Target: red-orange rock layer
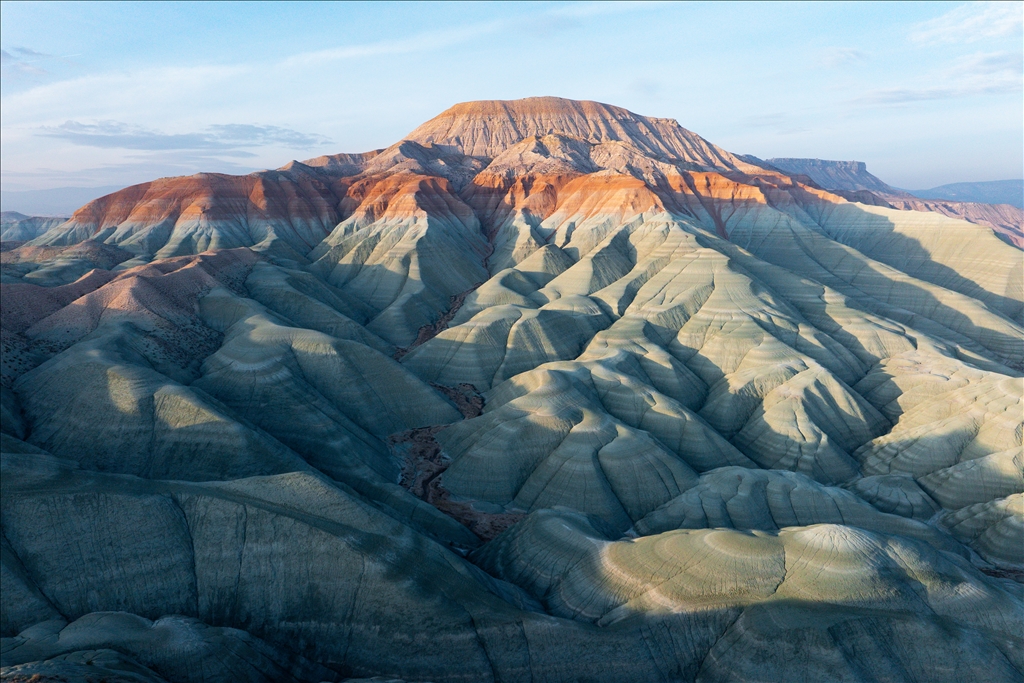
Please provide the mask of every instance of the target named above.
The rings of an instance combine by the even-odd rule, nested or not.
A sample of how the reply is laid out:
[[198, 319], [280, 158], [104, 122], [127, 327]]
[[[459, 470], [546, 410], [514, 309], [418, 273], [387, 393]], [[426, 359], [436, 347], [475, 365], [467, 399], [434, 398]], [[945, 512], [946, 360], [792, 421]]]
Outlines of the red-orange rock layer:
[[424, 144], [448, 145], [466, 155], [492, 158], [526, 138], [555, 133], [575, 137], [593, 143], [622, 140], [655, 157], [696, 164], [711, 168], [741, 170], [755, 168], [669, 119], [642, 116], [619, 107], [591, 101], [578, 101], [552, 97], [536, 97], [517, 100], [468, 102], [456, 105], [415, 129], [406, 138]]
[[200, 174], [186, 177], [166, 178], [130, 187], [90, 202], [74, 213], [70, 221], [93, 225], [98, 230], [126, 222], [155, 223], [191, 216], [207, 215], [211, 220], [226, 219], [258, 213], [266, 217], [322, 218], [326, 223], [334, 220], [336, 199], [328, 186], [317, 178], [302, 174], [287, 175], [269, 171], [277, 177], [261, 175], [233, 176], [218, 174]]

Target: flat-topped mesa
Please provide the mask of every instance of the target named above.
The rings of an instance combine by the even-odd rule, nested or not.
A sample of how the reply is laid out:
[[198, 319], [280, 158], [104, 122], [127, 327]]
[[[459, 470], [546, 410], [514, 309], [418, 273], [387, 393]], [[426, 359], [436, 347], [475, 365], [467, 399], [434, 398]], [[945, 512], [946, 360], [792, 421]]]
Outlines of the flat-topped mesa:
[[801, 174], [809, 177], [816, 183], [827, 190], [854, 191], [866, 190], [888, 196], [911, 197], [908, 193], [891, 186], [867, 171], [865, 162], [858, 161], [842, 161], [811, 158], [771, 158], [766, 162], [788, 174]]
[[493, 158], [514, 145], [530, 137], [558, 134], [579, 138], [591, 143], [620, 142], [631, 144], [645, 153], [661, 160], [694, 164], [710, 169], [733, 170], [759, 170], [681, 126], [674, 119], [646, 117], [619, 107], [591, 101], [579, 101], [553, 97], [535, 97], [516, 100], [487, 100], [457, 104], [416, 128], [405, 138], [419, 143], [450, 147], [455, 151], [471, 156]]

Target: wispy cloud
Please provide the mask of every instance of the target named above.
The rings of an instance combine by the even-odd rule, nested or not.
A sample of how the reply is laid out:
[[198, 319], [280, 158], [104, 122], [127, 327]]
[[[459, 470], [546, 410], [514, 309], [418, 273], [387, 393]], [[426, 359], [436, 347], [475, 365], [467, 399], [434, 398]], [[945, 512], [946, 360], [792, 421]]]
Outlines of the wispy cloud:
[[909, 36], [912, 41], [918, 43], [968, 43], [982, 40], [1019, 34], [1024, 30], [1024, 13], [1020, 2], [971, 2], [959, 6], [934, 19], [917, 24], [912, 29]]
[[213, 125], [203, 132], [179, 133], [168, 134], [116, 121], [102, 121], [95, 123], [82, 123], [75, 121], [68, 121], [58, 126], [41, 127], [39, 135], [64, 139], [78, 145], [105, 148], [114, 148], [153, 151], [176, 150], [199, 150], [215, 152], [222, 156], [241, 157], [256, 156], [240, 148], [270, 145], [277, 145], [295, 149], [304, 149], [331, 142], [328, 138], [319, 135], [303, 133], [282, 127], [239, 124]]
[[933, 75], [934, 84], [911, 87], [899, 87], [872, 90], [856, 101], [862, 104], [890, 105], [932, 100], [953, 99], [974, 96], [1020, 92], [1024, 86], [1024, 54], [1017, 52], [995, 52], [991, 53], [977, 53], [962, 57], [955, 61], [942, 73]]
[[663, 6], [662, 2], [582, 2], [552, 8], [512, 19], [502, 19], [465, 25], [446, 30], [419, 33], [402, 39], [347, 45], [296, 54], [282, 61], [278, 66], [286, 69], [298, 66], [305, 67], [338, 61], [422, 52], [434, 52], [460, 44], [470, 43], [488, 35], [492, 35], [505, 30], [527, 30], [537, 33], [549, 33], [554, 28], [569, 28], [579, 26], [584, 19], [610, 14], [651, 10]]
[[950, 69], [950, 74], [957, 76], [964, 76], [968, 77], [1001, 74], [1009, 76], [1013, 75], [1020, 76], [1024, 75], [1024, 53], [1020, 52], [1003, 51], [999, 52], [976, 53], [962, 57], [955, 62]]
[[621, 0], [617, 1], [587, 2], [576, 2], [549, 9], [543, 13], [550, 16], [572, 16], [581, 18], [649, 9], [663, 7], [666, 3], [648, 0], [634, 0], [626, 1]]
[[45, 59], [51, 57], [52, 55], [40, 52], [24, 47], [11, 47], [11, 52], [18, 55], [17, 59], [24, 61]]
[[805, 132], [808, 128], [795, 120], [791, 114], [780, 112], [751, 115], [741, 119], [739, 123], [743, 127], [763, 131], [768, 131], [780, 135], [790, 135]]
[[932, 100], [954, 99], [973, 96], [1021, 92], [1022, 86], [1018, 79], [975, 79], [975, 80], [950, 86], [891, 88], [874, 90], [855, 101], [862, 104], [873, 104], [890, 105]]
[[305, 67], [338, 61], [370, 57], [405, 54], [435, 50], [461, 43], [465, 43], [488, 34], [498, 31], [504, 24], [501, 20], [464, 26], [445, 31], [436, 31], [417, 34], [402, 39], [350, 45], [296, 54], [282, 61], [279, 66], [285, 69], [298, 66]]
[[823, 64], [829, 68], [838, 68], [852, 64], [868, 60], [868, 54], [860, 50], [852, 48], [835, 47], [823, 51], [821, 58]]
[[35, 64], [51, 56], [23, 47], [14, 47], [9, 49], [0, 49], [0, 68], [4, 77], [33, 76], [39, 76], [46, 75], [48, 71]]
[[245, 124], [210, 125], [211, 135], [221, 142], [234, 144], [257, 145], [279, 145], [297, 149], [303, 149], [331, 143], [331, 139], [321, 135], [304, 133], [287, 128], [269, 125], [264, 126]]
[[29, 170], [3, 170], [2, 181], [4, 191], [19, 191], [36, 189], [41, 183], [51, 187], [63, 185], [70, 186], [118, 185], [122, 187], [154, 178], [190, 174], [201, 168], [205, 172], [244, 174], [255, 170], [256, 166], [252, 164], [239, 163], [216, 156], [185, 152], [162, 152], [126, 156], [124, 161], [90, 166], [74, 169], [40, 167]]
[[206, 97], [208, 101], [224, 93], [236, 92], [239, 80], [252, 75], [253, 69], [243, 66], [183, 66], [129, 69], [90, 74], [38, 84], [28, 89], [4, 95], [4, 128], [22, 127], [38, 122], [53, 121], [51, 112], [74, 110], [103, 119], [102, 112], [123, 111], [139, 113], [147, 117], [165, 111], [170, 107], [180, 106], [181, 94], [187, 92], [193, 97]]

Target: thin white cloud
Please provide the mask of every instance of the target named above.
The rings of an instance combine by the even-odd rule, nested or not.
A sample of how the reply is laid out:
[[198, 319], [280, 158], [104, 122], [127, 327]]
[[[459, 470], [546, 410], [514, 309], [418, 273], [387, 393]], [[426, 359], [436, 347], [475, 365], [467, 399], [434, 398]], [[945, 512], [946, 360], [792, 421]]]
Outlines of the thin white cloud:
[[23, 77], [31, 77], [31, 80], [38, 80], [42, 77], [52, 76], [52, 72], [40, 65], [47, 62], [66, 65], [70, 63], [68, 58], [80, 56], [76, 54], [70, 55], [53, 55], [22, 46], [16, 46], [0, 49], [0, 67], [2, 67], [2, 74], [4, 78], [19, 79]]
[[979, 79], [975, 82], [959, 84], [951, 87], [895, 88], [878, 89], [867, 93], [855, 102], [863, 104], [889, 105], [932, 100], [954, 99], [982, 95], [1004, 94], [1020, 92], [1022, 88], [1021, 83], [1015, 79]]
[[420, 33], [401, 39], [343, 46], [295, 54], [276, 65], [286, 69], [298, 66], [305, 67], [339, 61], [372, 57], [434, 51], [460, 44], [468, 43], [503, 30], [526, 27], [536, 30], [542, 30], [549, 27], [545, 20], [579, 20], [602, 15], [646, 10], [663, 6], [664, 3], [644, 1], [620, 2], [593, 2], [575, 3], [512, 19], [503, 19], [459, 26], [449, 30]]
[[1021, 92], [1024, 87], [1024, 56], [1019, 52], [993, 52], [967, 55], [956, 60], [943, 72], [934, 74], [931, 79], [935, 84], [907, 87], [877, 89], [869, 92], [856, 101], [861, 104], [889, 105], [934, 100], [954, 99], [974, 96]]
[[40, 127], [38, 134], [49, 137], [62, 138], [75, 144], [92, 147], [151, 151], [172, 150], [205, 150], [232, 157], [251, 157], [256, 156], [242, 148], [271, 145], [295, 149], [306, 149], [331, 142], [328, 138], [314, 134], [307, 134], [283, 127], [245, 124], [210, 125], [206, 131], [169, 134], [117, 121], [103, 121], [88, 124], [75, 121], [67, 121], [60, 125]]
[[2, 176], [3, 191], [21, 191], [38, 189], [40, 185], [53, 187], [62, 185], [69, 186], [116, 185], [125, 186], [154, 178], [190, 174], [201, 168], [204, 172], [246, 174], [259, 167], [254, 164], [243, 165], [217, 156], [180, 152], [165, 152], [138, 156], [130, 155], [119, 161], [97, 165], [85, 165], [75, 168], [38, 167], [23, 171], [3, 171]]
[[969, 43], [988, 39], [1018, 35], [1024, 33], [1024, 4], [1014, 1], [1004, 2], [972, 2], [961, 5], [938, 17], [918, 24], [912, 28], [909, 38], [916, 43]]
[[35, 76], [42, 76], [47, 74], [46, 70], [34, 64], [49, 56], [42, 53], [39, 53], [27, 48], [0, 49], [0, 71], [4, 77]]
[[307, 67], [331, 62], [379, 56], [407, 54], [417, 52], [431, 51], [461, 43], [466, 43], [503, 28], [504, 22], [495, 21], [484, 23], [469, 25], [451, 30], [417, 34], [404, 39], [352, 45], [307, 52], [294, 55], [282, 61], [278, 66], [287, 69], [298, 66]]
[[41, 125], [59, 125], [64, 117], [53, 119], [55, 112], [72, 112], [77, 119], [104, 120], [113, 112], [131, 112], [136, 121], [158, 121], [164, 119], [168, 111], [180, 110], [182, 98], [201, 99], [208, 103], [224, 99], [241, 86], [238, 80], [252, 75], [249, 67], [202, 66], [149, 68], [94, 74], [44, 83], [3, 97], [4, 121], [3, 129], [7, 134], [19, 128], [34, 131]]
[[950, 74], [957, 76], [980, 76], [997, 74], [1024, 76], [1024, 53], [1020, 52], [1002, 51], [1000, 52], [976, 53], [959, 58], [950, 68]]
[[835, 47], [823, 51], [821, 58], [823, 64], [829, 68], [840, 68], [848, 65], [865, 61], [869, 58], [867, 52], [852, 48]]
[[32, 49], [24, 47], [12, 47], [9, 52], [18, 55], [17, 59], [21, 61], [38, 60], [50, 58], [52, 55], [36, 51]]

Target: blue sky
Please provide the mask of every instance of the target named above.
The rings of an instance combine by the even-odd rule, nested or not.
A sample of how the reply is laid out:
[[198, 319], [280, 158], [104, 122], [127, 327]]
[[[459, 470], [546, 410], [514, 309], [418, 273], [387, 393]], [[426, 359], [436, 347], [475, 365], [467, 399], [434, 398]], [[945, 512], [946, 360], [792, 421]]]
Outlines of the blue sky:
[[917, 190], [951, 182], [1021, 178], [1024, 162], [1023, 3], [788, 4], [674, 3], [300, 4], [4, 3], [0, 4], [0, 46], [4, 51], [0, 85], [0, 179], [4, 190], [125, 185], [161, 176], [210, 171], [242, 173], [328, 153], [363, 151], [389, 145], [427, 119], [459, 101], [549, 95], [609, 102], [646, 115], [671, 117], [729, 151], [759, 155], [865, 160], [870, 170], [894, 185]]

